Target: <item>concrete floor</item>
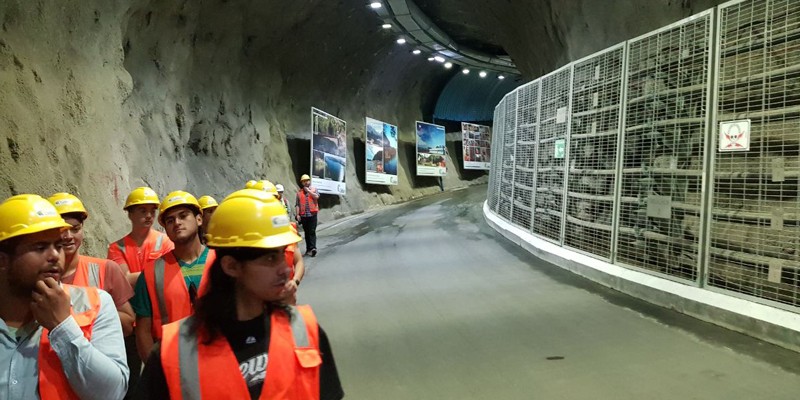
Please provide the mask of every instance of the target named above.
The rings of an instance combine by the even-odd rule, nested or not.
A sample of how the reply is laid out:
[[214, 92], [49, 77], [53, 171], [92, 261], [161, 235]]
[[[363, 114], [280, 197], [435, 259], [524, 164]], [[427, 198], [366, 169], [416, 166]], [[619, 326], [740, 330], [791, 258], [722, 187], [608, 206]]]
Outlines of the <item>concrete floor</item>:
[[307, 260], [309, 275], [299, 290], [300, 303], [311, 303], [330, 338], [347, 399], [800, 399], [800, 355], [638, 300], [587, 281], [536, 258], [495, 234], [484, 222], [480, 209], [487, 187], [481, 186], [462, 191], [447, 193], [320, 228], [320, 256]]

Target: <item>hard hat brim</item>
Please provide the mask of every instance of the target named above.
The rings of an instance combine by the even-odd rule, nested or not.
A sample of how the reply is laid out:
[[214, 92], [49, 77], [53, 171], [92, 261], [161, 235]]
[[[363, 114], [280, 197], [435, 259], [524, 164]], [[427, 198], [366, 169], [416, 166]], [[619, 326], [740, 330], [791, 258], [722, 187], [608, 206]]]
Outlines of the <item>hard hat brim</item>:
[[63, 218], [61, 222], [55, 221], [46, 222], [34, 224], [14, 231], [6, 236], [0, 238], [0, 242], [16, 237], [43, 232], [54, 229], [58, 229], [63, 232], [65, 230], [72, 228], [72, 226], [64, 221], [63, 222]]
[[160, 205], [160, 202], [156, 201], [146, 200], [142, 200], [144, 201], [133, 202], [129, 204], [128, 204], [122, 209], [126, 211], [132, 207], [142, 205], [146, 205], [151, 204], [156, 206]]
[[207, 245], [212, 248], [250, 248], [273, 249], [283, 247], [300, 242], [302, 238], [292, 231], [248, 241], [238, 237], [224, 238], [218, 237], [216, 238], [207, 236]]

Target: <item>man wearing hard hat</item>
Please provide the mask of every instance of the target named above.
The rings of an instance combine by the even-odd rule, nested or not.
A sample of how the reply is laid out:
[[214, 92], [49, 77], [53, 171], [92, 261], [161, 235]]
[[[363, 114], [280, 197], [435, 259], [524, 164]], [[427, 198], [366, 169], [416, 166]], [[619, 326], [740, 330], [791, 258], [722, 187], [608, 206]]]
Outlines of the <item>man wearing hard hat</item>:
[[131, 303], [136, 314], [136, 332], [137, 348], [143, 360], [148, 356], [155, 342], [162, 338], [162, 326], [189, 316], [192, 312], [196, 298], [203, 293], [203, 276], [207, 267], [211, 265], [215, 258], [215, 253], [200, 241], [199, 232], [202, 225], [202, 212], [200, 204], [194, 196], [184, 191], [174, 191], [166, 196], [160, 205], [158, 220], [175, 246], [174, 250], [166, 254], [145, 268], [135, 286], [135, 296]]
[[12, 197], [0, 204], [0, 364], [0, 399], [120, 399], [125, 395], [129, 377], [122, 330], [113, 300], [109, 294], [96, 288], [67, 285], [59, 282], [64, 271], [65, 256], [63, 246], [62, 232], [70, 228], [51, 203], [37, 195], [24, 194]]
[[317, 214], [319, 210], [318, 200], [320, 196], [316, 188], [311, 186], [311, 179], [308, 174], [301, 175], [301, 190], [297, 193], [296, 202], [296, 219], [302, 226], [305, 233], [306, 249], [306, 254], [310, 254], [312, 258], [317, 255], [316, 240]]

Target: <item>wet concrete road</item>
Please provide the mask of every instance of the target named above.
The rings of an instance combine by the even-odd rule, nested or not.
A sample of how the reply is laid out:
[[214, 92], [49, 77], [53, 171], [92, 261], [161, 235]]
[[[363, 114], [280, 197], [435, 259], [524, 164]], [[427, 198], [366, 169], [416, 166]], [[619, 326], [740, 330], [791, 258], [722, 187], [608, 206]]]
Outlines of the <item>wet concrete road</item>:
[[311, 304], [330, 338], [345, 391], [349, 399], [389, 400], [396, 399], [800, 399], [800, 355], [641, 301], [595, 284], [536, 258], [497, 235], [484, 221], [480, 210], [486, 189], [485, 185], [462, 191], [447, 193], [326, 226], [319, 231], [320, 256], [307, 260], [309, 272], [300, 289], [299, 302]]

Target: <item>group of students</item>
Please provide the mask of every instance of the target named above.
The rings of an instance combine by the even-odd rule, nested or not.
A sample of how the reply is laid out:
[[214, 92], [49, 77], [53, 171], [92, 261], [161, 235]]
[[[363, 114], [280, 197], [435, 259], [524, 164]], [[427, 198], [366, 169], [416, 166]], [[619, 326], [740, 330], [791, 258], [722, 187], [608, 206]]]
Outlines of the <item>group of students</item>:
[[[0, 399], [121, 399], [125, 397], [144, 399], [339, 399], [344, 396], [327, 337], [309, 306], [296, 305], [296, 292], [305, 272], [297, 244], [301, 239], [276, 186], [266, 181], [252, 181], [219, 203], [207, 195], [198, 199], [183, 190], [170, 193], [161, 200], [151, 188], [141, 187], [130, 192], [124, 207], [131, 222], [131, 233], [110, 245], [106, 259], [85, 256], [79, 252], [84, 238], [83, 223], [90, 217], [80, 198], [60, 192], [47, 199], [31, 194], [13, 196], [0, 205]], [[166, 233], [152, 229], [156, 219]]]

